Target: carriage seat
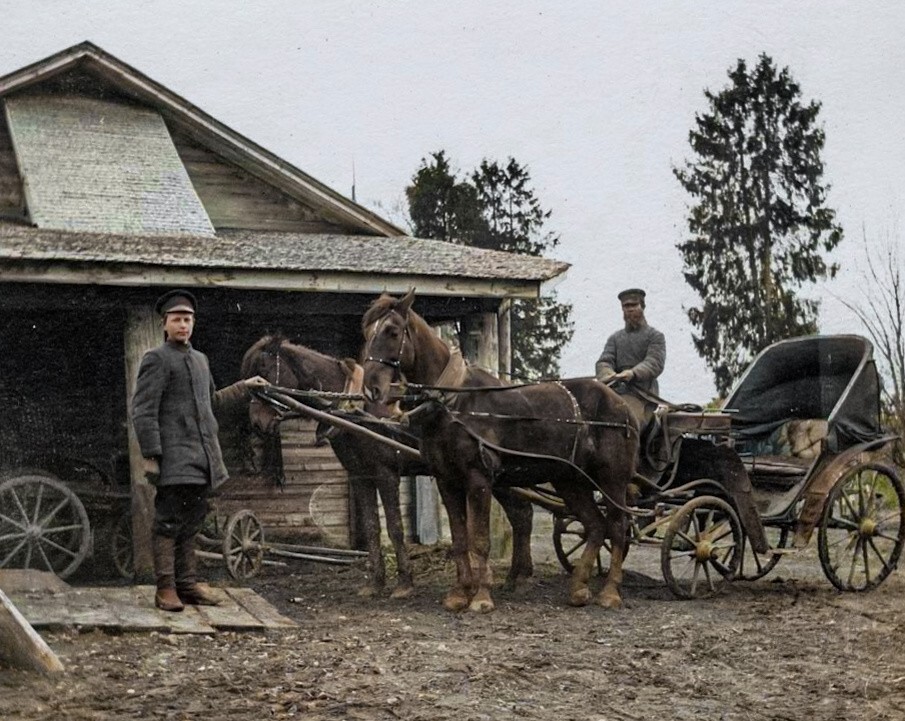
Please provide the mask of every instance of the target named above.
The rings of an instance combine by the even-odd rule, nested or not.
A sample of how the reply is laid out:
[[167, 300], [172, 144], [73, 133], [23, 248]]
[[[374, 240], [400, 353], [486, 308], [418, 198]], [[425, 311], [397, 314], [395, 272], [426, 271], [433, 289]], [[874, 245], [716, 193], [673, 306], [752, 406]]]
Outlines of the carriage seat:
[[752, 441], [746, 454], [742, 454], [742, 459], [752, 481], [753, 485], [789, 488], [797, 484], [806, 473], [822, 450], [822, 443], [828, 432], [827, 420], [819, 419], [793, 419], [784, 423], [765, 438]]

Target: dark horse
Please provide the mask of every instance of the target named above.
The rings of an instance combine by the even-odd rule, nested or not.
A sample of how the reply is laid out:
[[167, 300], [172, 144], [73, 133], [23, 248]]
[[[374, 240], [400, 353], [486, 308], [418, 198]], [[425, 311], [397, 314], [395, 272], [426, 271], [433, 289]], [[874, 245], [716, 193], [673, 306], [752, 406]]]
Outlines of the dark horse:
[[[393, 545], [397, 561], [397, 583], [391, 597], [404, 599], [413, 589], [412, 567], [405, 543], [399, 500], [399, 484], [403, 461], [392, 448], [375, 440], [345, 432], [329, 432], [331, 445], [338, 459], [348, 474], [353, 501], [361, 512], [371, 573], [369, 583], [359, 591], [359, 595], [370, 596], [381, 591], [386, 585], [386, 568], [381, 546], [377, 492], [384, 507], [388, 535]], [[246, 351], [242, 364], [242, 377], [260, 375], [275, 385], [294, 389], [343, 392], [355, 369], [354, 361], [336, 359], [303, 346], [291, 343], [281, 336], [269, 335], [260, 339]], [[266, 434], [277, 434], [277, 412], [270, 406], [260, 402], [251, 402], [250, 418], [253, 429]], [[390, 414], [384, 404], [369, 403], [365, 409], [374, 416], [385, 417]]]
[[[569, 603], [585, 606], [592, 598], [588, 582], [605, 537], [612, 543], [610, 570], [596, 602], [605, 607], [621, 606], [622, 563], [627, 549], [626, 489], [633, 476], [638, 447], [638, 428], [621, 397], [596, 381], [584, 379], [500, 388], [503, 384], [491, 374], [466, 366], [458, 352], [453, 352], [411, 308], [414, 292], [398, 300], [385, 294], [376, 300], [363, 317], [365, 392], [378, 401], [387, 399], [391, 384], [401, 374], [407, 382], [457, 390], [450, 392], [434, 391], [447, 397], [425, 403], [411, 412], [412, 422], [420, 426], [422, 454], [436, 478], [450, 522], [458, 581], [443, 600], [449, 610], [492, 611], [491, 574], [488, 564], [490, 493], [496, 487], [532, 485], [549, 481], [587, 530], [587, 544], [572, 574]], [[594, 491], [601, 493], [606, 506], [605, 517], [595, 501]]]

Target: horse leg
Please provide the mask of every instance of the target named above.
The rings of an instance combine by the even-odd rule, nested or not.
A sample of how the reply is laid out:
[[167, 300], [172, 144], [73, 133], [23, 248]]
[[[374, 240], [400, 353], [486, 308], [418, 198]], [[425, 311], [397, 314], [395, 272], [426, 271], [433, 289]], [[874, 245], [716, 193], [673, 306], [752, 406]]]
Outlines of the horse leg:
[[573, 481], [559, 483], [554, 482], [554, 486], [566, 505], [579, 519], [586, 531], [586, 542], [584, 550], [575, 564], [570, 582], [569, 603], [574, 606], [585, 606], [593, 599], [588, 584], [592, 573], [596, 565], [599, 552], [605, 536], [605, 522], [597, 506], [590, 488]]
[[378, 488], [385, 513], [387, 532], [393, 545], [397, 562], [397, 577], [396, 586], [391, 595], [395, 599], [407, 598], [413, 592], [413, 577], [410, 559], [405, 543], [403, 526], [399, 500], [399, 476], [389, 470], [377, 478]]
[[[607, 534], [610, 540], [612, 552], [609, 570], [602, 590], [596, 600], [597, 605], [607, 608], [618, 608], [622, 606], [620, 590], [623, 579], [623, 573], [622, 566], [627, 553], [629, 542], [627, 533], [628, 529], [628, 518], [625, 512], [608, 506], [606, 516]], [[624, 502], [617, 498], [616, 500], [624, 505]]]
[[467, 497], [467, 522], [469, 546], [469, 558], [471, 563], [472, 575], [476, 588], [469, 605], [469, 610], [482, 613], [486, 613], [495, 609], [491, 594], [492, 572], [489, 562], [490, 542], [490, 513], [492, 493], [490, 480], [481, 472], [473, 469], [468, 472]]
[[444, 607], [450, 611], [461, 611], [468, 607], [473, 587], [472, 576], [468, 555], [468, 531], [466, 521], [466, 506], [465, 493], [461, 485], [445, 480], [438, 475], [436, 479], [441, 498], [449, 521], [452, 544], [450, 553], [456, 567], [457, 580], [455, 584], [447, 593], [443, 601]]
[[357, 505], [360, 510], [359, 517], [363, 524], [368, 554], [368, 566], [370, 570], [370, 578], [367, 584], [358, 590], [358, 595], [364, 597], [371, 597], [380, 592], [385, 586], [386, 572], [380, 540], [379, 517], [377, 503], [377, 491], [373, 477], [367, 476], [356, 476], [351, 479], [351, 487]]
[[518, 496], [509, 489], [505, 488], [495, 488], [492, 492], [503, 508], [512, 529], [512, 558], [504, 588], [508, 590], [514, 590], [520, 581], [533, 576], [533, 564], [531, 550], [531, 537], [533, 522], [533, 505], [528, 501]]

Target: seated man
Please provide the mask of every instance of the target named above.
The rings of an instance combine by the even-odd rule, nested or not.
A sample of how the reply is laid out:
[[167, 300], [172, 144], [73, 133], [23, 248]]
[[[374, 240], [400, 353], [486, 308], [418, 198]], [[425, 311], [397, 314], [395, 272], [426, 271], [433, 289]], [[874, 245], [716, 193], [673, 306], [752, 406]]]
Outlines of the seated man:
[[600, 382], [623, 381], [613, 384], [613, 389], [621, 394], [643, 430], [651, 418], [657, 405], [632, 392], [633, 387], [655, 396], [659, 393], [657, 378], [664, 369], [666, 353], [665, 339], [662, 333], [647, 324], [644, 313], [646, 291], [634, 288], [625, 290], [617, 295], [621, 303], [625, 327], [612, 334], [606, 342], [605, 347], [596, 364], [596, 377]]

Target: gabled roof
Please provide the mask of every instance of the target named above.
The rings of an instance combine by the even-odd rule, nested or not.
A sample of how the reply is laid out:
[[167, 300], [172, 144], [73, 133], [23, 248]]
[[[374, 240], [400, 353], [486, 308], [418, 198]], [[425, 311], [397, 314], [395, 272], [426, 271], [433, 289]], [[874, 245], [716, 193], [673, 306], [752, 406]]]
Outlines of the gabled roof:
[[536, 297], [538, 287], [564, 273], [569, 264], [549, 259], [487, 250], [440, 241], [412, 238], [233, 230], [220, 232], [217, 236], [146, 236], [85, 233], [41, 229], [0, 221], [0, 278], [12, 281], [58, 283], [87, 282], [116, 285], [209, 285], [250, 289], [361, 292], [403, 292], [414, 286], [425, 294], [445, 296]]
[[291, 196], [321, 208], [344, 224], [364, 234], [391, 236], [405, 235], [405, 231], [337, 192], [218, 121], [186, 100], [90, 42], [85, 41], [0, 78], [0, 97], [25, 89], [75, 69], [97, 76], [125, 95], [157, 109], [168, 122], [254, 176], [261, 178]]

